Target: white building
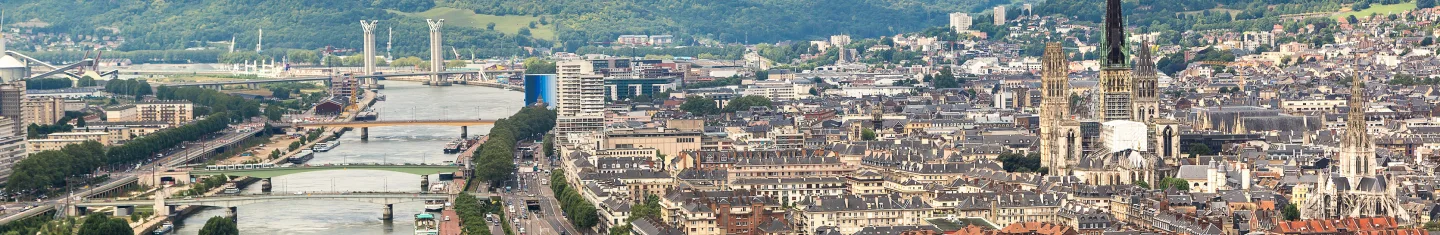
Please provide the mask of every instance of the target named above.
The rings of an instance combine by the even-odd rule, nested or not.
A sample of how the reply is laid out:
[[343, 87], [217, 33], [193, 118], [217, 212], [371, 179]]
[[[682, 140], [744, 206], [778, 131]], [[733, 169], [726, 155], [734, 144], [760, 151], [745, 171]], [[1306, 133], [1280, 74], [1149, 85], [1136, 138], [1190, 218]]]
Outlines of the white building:
[[567, 143], [571, 134], [579, 134], [603, 129], [604, 120], [605, 92], [604, 76], [596, 73], [594, 66], [589, 60], [566, 60], [557, 62], [557, 86], [556, 103], [558, 140], [562, 143]]
[[973, 19], [968, 13], [958, 12], [953, 13], [949, 14], [949, 24], [953, 30], [957, 33], [967, 31], [973, 23]]
[[1002, 5], [1001, 6], [997, 6], [993, 9], [994, 21], [994, 25], [1004, 25], [1006, 21], [1006, 7]]

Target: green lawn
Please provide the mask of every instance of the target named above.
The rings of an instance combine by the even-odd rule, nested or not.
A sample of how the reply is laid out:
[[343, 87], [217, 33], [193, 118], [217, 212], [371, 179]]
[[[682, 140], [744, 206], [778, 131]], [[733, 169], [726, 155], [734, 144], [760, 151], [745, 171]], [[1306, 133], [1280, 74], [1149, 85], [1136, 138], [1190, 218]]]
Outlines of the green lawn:
[[[486, 28], [487, 24], [492, 22], [496, 24], [495, 30], [509, 34], [515, 34], [522, 28], [528, 27], [529, 22], [539, 22], [539, 17], [533, 17], [526, 15], [511, 15], [501, 16], [482, 14], [476, 14], [471, 10], [460, 9], [444, 7], [438, 7], [422, 12], [410, 13], [391, 10], [386, 10], [392, 13], [422, 18], [437, 18], [446, 20], [446, 26], [452, 25], [482, 29]], [[540, 25], [537, 23], [537, 28], [531, 30], [532, 36], [539, 39], [554, 40], [555, 36], [553, 28], [553, 24], [547, 25]], [[1415, 4], [1411, 4], [1412, 8]]]
[[1373, 14], [1387, 15], [1400, 13], [1404, 11], [1416, 9], [1417, 5], [1413, 2], [1404, 3], [1385, 5], [1373, 5], [1369, 8], [1365, 10], [1359, 11], [1342, 12], [1334, 14], [1331, 18], [1338, 19], [1345, 18], [1351, 15], [1355, 15], [1357, 17], [1369, 16]]

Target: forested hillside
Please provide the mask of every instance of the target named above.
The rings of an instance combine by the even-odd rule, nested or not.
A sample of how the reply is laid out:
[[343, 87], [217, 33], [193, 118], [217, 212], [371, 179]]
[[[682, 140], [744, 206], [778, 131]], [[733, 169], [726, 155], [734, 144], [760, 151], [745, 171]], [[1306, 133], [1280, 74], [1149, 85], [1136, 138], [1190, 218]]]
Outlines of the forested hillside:
[[[228, 41], [234, 36], [238, 42], [237, 50], [254, 50], [257, 39], [257, 30], [264, 29], [264, 49], [284, 48], [313, 49], [331, 46], [346, 48], [360, 48], [362, 34], [358, 22], [362, 19], [380, 20], [379, 42], [383, 48], [385, 28], [394, 28], [394, 50], [401, 55], [420, 55], [427, 51], [428, 29], [423, 20], [390, 13], [384, 10], [419, 11], [432, 8], [435, 2], [427, 0], [387, 0], [365, 1], [335, 0], [161, 0], [151, 1], [129, 0], [18, 0], [0, 4], [6, 11], [7, 23], [36, 19], [52, 24], [36, 31], [88, 35], [117, 35], [127, 38], [120, 50], [153, 50], [180, 49], [205, 45], [204, 41]], [[508, 55], [519, 52], [519, 47], [532, 45], [549, 46], [551, 42], [535, 40], [524, 36], [508, 35], [492, 30], [452, 26], [445, 29], [445, 44], [463, 49], [476, 48], [482, 54]]]
[[360, 43], [359, 19], [379, 19], [383, 28], [394, 27], [396, 52], [408, 55], [422, 54], [427, 49], [424, 20], [393, 12], [419, 12], [438, 7], [449, 7], [474, 11], [479, 14], [544, 16], [550, 20], [533, 27], [553, 27], [556, 41], [539, 40], [526, 36], [478, 27], [446, 27], [446, 44], [462, 49], [475, 48], [481, 55], [515, 53], [520, 46], [561, 46], [573, 50], [590, 43], [609, 41], [622, 34], [673, 34], [685, 45], [695, 41], [691, 38], [710, 39], [722, 42], [763, 42], [816, 39], [835, 34], [849, 34], [858, 37], [871, 37], [914, 31], [946, 23], [946, 14], [956, 11], [981, 11], [1013, 0], [848, 0], [844, 1], [764, 0], [717, 1], [709, 0], [609, 0], [527, 1], [485, 0], [212, 0], [17, 0], [2, 4], [9, 22], [37, 19], [53, 24], [41, 31], [90, 35], [119, 35], [128, 39], [121, 50], [147, 50], [180, 49], [204, 45], [203, 41], [227, 41], [233, 36], [238, 39], [239, 49], [253, 50], [258, 29], [265, 29], [265, 47], [311, 49], [329, 46], [356, 48]]

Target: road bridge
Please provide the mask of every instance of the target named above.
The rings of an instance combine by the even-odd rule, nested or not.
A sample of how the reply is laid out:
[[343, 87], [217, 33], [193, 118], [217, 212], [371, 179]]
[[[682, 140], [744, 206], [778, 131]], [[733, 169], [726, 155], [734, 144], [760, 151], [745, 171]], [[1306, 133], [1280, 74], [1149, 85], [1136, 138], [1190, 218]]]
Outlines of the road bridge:
[[[307, 200], [352, 201], [384, 205], [382, 219], [390, 220], [393, 216], [393, 204], [411, 202], [421, 202], [429, 200], [448, 200], [450, 195], [442, 193], [386, 192], [354, 193], [347, 192], [333, 193], [312, 193], [296, 192], [288, 193], [248, 194], [242, 195], [173, 199], [159, 198], [155, 200], [139, 200], [77, 203], [66, 211], [70, 216], [81, 216], [91, 207], [116, 207], [116, 213], [133, 210], [135, 206], [148, 205], [157, 206], [157, 213], [171, 214], [174, 208], [180, 206], [200, 206], [228, 208], [231, 218], [237, 215], [237, 207], [250, 204], [280, 201]], [[165, 210], [158, 210], [161, 205], [165, 206]]]
[[[319, 77], [304, 77], [286, 78], [264, 79], [240, 80], [217, 81], [205, 82], [194, 82], [163, 84], [159, 86], [172, 86], [176, 87], [195, 86], [214, 89], [222, 89], [227, 85], [245, 85], [251, 88], [258, 88], [260, 84], [277, 83], [302, 82], [324, 82], [328, 84], [336, 76], [321, 76]], [[399, 77], [414, 76], [443, 75], [470, 75], [479, 76], [480, 71], [444, 71], [440, 72], [403, 73], [387, 74], [361, 75], [350, 76], [357, 79], [365, 79], [373, 84], [373, 78]]]
[[468, 126], [488, 125], [492, 125], [498, 120], [476, 119], [453, 119], [449, 120], [441, 119], [435, 120], [395, 120], [373, 121], [345, 121], [335, 122], [285, 123], [272, 123], [271, 127], [287, 127], [310, 128], [322, 127], [325, 128], [359, 128], [361, 132], [361, 140], [368, 139], [368, 128], [373, 127], [398, 126], [457, 126], [461, 127], [461, 137], [464, 138], [468, 136]]
[[249, 169], [221, 170], [193, 170], [188, 172], [189, 175], [196, 176], [222, 175], [231, 176], [245, 176], [257, 178], [272, 178], [285, 175], [308, 172], [321, 171], [344, 170], [372, 170], [398, 172], [403, 173], [421, 175], [427, 175], [447, 173], [458, 171], [460, 167], [459, 165], [385, 165], [352, 164], [350, 165], [330, 165], [308, 166], [277, 167]]

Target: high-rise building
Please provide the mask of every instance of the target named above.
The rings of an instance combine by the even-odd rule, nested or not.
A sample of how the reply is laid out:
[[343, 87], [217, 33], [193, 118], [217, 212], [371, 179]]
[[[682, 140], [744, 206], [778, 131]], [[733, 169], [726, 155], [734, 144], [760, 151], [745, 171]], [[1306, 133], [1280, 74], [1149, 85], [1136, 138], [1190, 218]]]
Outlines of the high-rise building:
[[64, 113], [65, 99], [57, 97], [37, 97], [33, 98], [25, 98], [22, 102], [22, 120], [21, 125], [27, 127], [32, 124], [43, 125], [47, 125], [52, 124], [64, 117]]
[[850, 44], [851, 40], [850, 36], [848, 35], [834, 35], [830, 37], [830, 43], [834, 46], [839, 47], [843, 47], [846, 45]]
[[1068, 75], [1069, 71], [1067, 58], [1060, 43], [1047, 43], [1042, 62], [1042, 97], [1040, 121], [1041, 161], [1042, 167], [1047, 168], [1050, 175], [1068, 175], [1070, 162], [1077, 161], [1081, 153], [1082, 139], [1079, 122], [1070, 116], [1070, 92]]
[[1004, 25], [1006, 21], [1006, 7], [1002, 5], [1000, 6], [993, 7], [994, 25]]
[[25, 87], [18, 82], [14, 83], [0, 84], [0, 116], [11, 118], [9, 119], [19, 120], [23, 117], [22, 112], [22, 105], [25, 94]]
[[1121, 10], [1120, 0], [1107, 0], [1107, 4], [1105, 20], [1105, 29], [1100, 79], [1101, 88], [1100, 97], [1100, 110], [1096, 113], [1101, 121], [1121, 120], [1132, 120], [1132, 91], [1134, 87], [1128, 56], [1125, 52], [1126, 42], [1123, 18]]
[[597, 73], [597, 69], [591, 60], [567, 60], [557, 62], [556, 101], [557, 120], [556, 135], [557, 141], [563, 144], [569, 142], [569, 135], [602, 130], [604, 119], [604, 76]]
[[968, 13], [960, 12], [949, 13], [949, 24], [952, 29], [957, 33], [969, 30], [973, 20], [971, 16]]
[[19, 120], [0, 117], [0, 182], [7, 181], [12, 171], [13, 165], [23, 159], [27, 156], [25, 134], [16, 131], [19, 127]]

